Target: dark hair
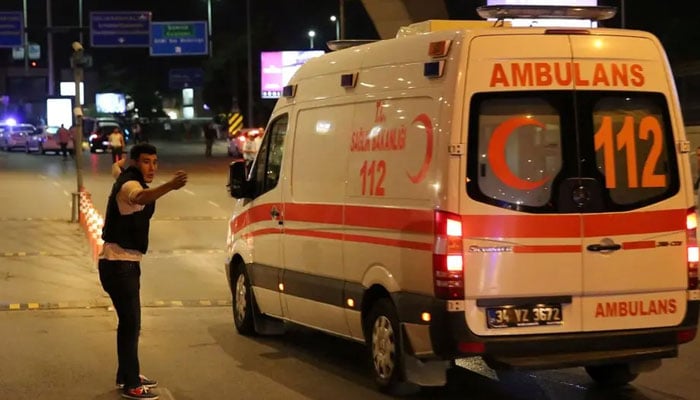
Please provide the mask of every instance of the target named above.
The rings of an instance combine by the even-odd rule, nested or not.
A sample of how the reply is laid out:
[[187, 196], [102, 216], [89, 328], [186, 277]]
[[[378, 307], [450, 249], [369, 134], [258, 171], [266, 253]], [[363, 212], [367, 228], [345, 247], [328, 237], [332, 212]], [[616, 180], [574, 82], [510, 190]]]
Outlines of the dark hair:
[[139, 143], [135, 145], [130, 149], [130, 159], [134, 160], [138, 160], [141, 154], [156, 155], [157, 151], [155, 146], [149, 143]]

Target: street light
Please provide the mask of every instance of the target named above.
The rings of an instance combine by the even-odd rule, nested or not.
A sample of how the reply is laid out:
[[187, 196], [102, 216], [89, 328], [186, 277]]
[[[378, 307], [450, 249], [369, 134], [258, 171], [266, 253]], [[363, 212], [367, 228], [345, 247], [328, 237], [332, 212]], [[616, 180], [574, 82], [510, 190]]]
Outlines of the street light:
[[308, 35], [310, 42], [310, 49], [313, 49], [314, 47], [314, 38], [316, 34], [314, 30], [310, 30], [308, 31]]
[[340, 38], [340, 22], [338, 18], [334, 15], [331, 15], [330, 17], [330, 21], [335, 23], [336, 31], [336, 40], [339, 40]]

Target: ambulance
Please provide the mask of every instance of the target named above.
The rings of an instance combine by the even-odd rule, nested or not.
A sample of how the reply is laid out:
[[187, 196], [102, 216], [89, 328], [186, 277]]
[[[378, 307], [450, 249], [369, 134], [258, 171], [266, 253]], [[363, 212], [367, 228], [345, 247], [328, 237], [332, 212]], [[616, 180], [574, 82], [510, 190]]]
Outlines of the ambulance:
[[[698, 243], [688, 144], [671, 69], [661, 44], [651, 33], [605, 28], [512, 27], [501, 19], [542, 16], [545, 8], [486, 6], [478, 12], [497, 21], [428, 21], [402, 29], [396, 38], [345, 48], [308, 61], [293, 77], [273, 111], [254, 165], [232, 163], [229, 172], [229, 189], [235, 202], [227, 239], [226, 272], [231, 289], [234, 325], [242, 335], [281, 333], [289, 322], [366, 344], [373, 377], [381, 391], [397, 393], [446, 384], [446, 372], [459, 358], [480, 357], [494, 370], [528, 370], [581, 367], [600, 385], [621, 386], [660, 366], [662, 359], [677, 357], [680, 345], [695, 339], [698, 321]], [[614, 8], [555, 8], [555, 16], [600, 20], [614, 15]]]

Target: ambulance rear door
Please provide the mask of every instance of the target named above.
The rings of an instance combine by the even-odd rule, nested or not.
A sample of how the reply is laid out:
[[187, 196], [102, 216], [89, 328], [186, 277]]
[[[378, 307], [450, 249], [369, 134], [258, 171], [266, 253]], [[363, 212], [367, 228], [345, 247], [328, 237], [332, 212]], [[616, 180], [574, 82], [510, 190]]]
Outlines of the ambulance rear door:
[[582, 180], [591, 183], [583, 192], [583, 269], [582, 326], [585, 331], [649, 328], [678, 325], [685, 315], [688, 280], [686, 243], [686, 218], [690, 208], [680, 184], [682, 166], [677, 157], [673, 123], [671, 107], [675, 102], [672, 79], [661, 47], [654, 38], [641, 36], [625, 36], [610, 34], [570, 35], [574, 65], [581, 77], [574, 80], [577, 127], [581, 152], [580, 159]]

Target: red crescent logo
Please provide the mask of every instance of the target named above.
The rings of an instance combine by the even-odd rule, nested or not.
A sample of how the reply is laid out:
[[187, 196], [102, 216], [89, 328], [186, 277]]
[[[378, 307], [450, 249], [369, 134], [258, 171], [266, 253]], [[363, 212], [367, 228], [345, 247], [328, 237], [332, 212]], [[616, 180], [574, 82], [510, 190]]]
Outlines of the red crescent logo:
[[424, 160], [419, 171], [413, 176], [407, 171], [407, 175], [411, 182], [415, 184], [420, 183], [426, 176], [432, 160], [433, 154], [433, 129], [431, 120], [429, 116], [425, 114], [420, 114], [413, 120], [412, 124], [419, 122], [423, 124], [425, 128], [427, 142], [426, 145], [426, 152]]
[[489, 143], [487, 154], [490, 165], [494, 173], [503, 183], [512, 188], [525, 191], [535, 189], [549, 181], [549, 176], [533, 182], [522, 179], [515, 175], [507, 165], [505, 152], [507, 140], [516, 129], [523, 126], [533, 125], [545, 128], [544, 124], [534, 119], [522, 117], [513, 117], [500, 124], [494, 131]]

